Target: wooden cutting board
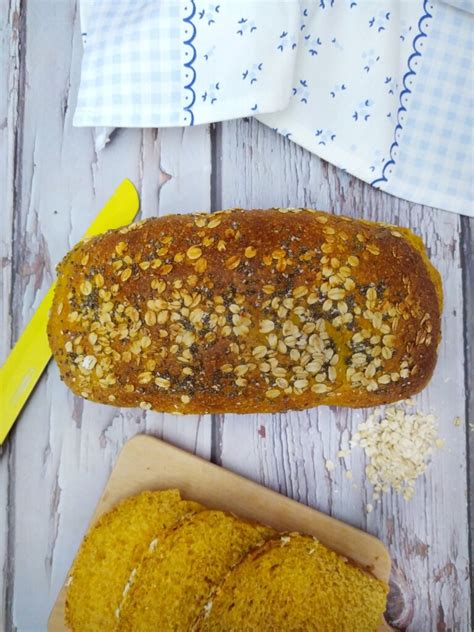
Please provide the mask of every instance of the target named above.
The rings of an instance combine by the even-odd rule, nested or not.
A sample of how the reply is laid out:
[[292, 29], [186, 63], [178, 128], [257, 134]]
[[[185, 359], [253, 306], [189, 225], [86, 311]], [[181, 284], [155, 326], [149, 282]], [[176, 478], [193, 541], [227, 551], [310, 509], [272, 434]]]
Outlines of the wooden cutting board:
[[[364, 532], [270, 490], [214, 464], [181, 450], [153, 437], [139, 435], [129, 441], [122, 450], [97, 506], [91, 524], [103, 513], [115, 506], [120, 500], [145, 490], [178, 488], [184, 498], [197, 501], [209, 507], [229, 511], [245, 518], [267, 524], [281, 531], [298, 531], [316, 536], [326, 546], [351, 559], [370, 571], [378, 578], [388, 583], [391, 563], [388, 551], [380, 540]], [[65, 632], [64, 613], [66, 589], [64, 585], [52, 610], [48, 625], [49, 632]], [[391, 630], [384, 620], [378, 631]]]

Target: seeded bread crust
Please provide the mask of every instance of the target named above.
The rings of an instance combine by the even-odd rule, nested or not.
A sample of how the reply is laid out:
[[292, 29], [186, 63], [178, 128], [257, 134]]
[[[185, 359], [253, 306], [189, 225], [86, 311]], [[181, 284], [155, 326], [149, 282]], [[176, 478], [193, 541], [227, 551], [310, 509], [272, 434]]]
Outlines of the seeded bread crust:
[[57, 285], [48, 328], [50, 344], [63, 380], [76, 394], [97, 402], [169, 412], [196, 414], [210, 412], [274, 412], [325, 405], [364, 407], [392, 402], [414, 395], [427, 384], [435, 366], [439, 341], [442, 292], [440, 276], [428, 260], [422, 241], [407, 229], [304, 209], [249, 210], [233, 210], [211, 214], [171, 215], [138, 223], [80, 243], [59, 264]]

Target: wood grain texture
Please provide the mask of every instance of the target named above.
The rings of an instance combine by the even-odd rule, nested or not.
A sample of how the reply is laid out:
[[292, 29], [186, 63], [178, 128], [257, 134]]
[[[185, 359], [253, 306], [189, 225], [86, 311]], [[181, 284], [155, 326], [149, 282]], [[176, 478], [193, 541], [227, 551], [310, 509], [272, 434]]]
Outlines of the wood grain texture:
[[470, 567], [471, 591], [474, 587], [474, 539], [473, 535], [474, 521], [474, 389], [474, 319], [472, 315], [474, 308], [474, 220], [463, 216], [461, 220], [462, 268], [463, 274], [464, 312], [465, 375], [466, 399], [466, 433], [467, 437], [468, 485], [469, 523], [470, 537]]
[[[370, 499], [364, 479], [365, 460], [359, 450], [343, 463], [336, 458], [337, 449], [347, 446], [349, 436], [368, 412], [321, 408], [301, 413], [284, 415], [225, 416], [218, 420], [216, 461], [294, 498], [376, 534], [389, 546], [394, 562], [393, 585], [389, 606], [389, 622], [405, 630], [469, 630], [469, 566], [468, 549], [464, 369], [463, 348], [462, 280], [460, 262], [460, 217], [411, 204], [382, 193], [328, 165], [254, 121], [225, 123], [217, 141], [220, 154], [222, 207], [308, 206], [359, 217], [396, 222], [410, 227], [424, 238], [433, 261], [443, 277], [445, 293], [443, 336], [437, 369], [430, 386], [415, 399], [421, 409], [435, 411], [446, 446], [435, 457], [426, 477], [418, 482], [414, 499], [408, 503], [395, 494], [387, 494], [369, 516], [364, 507]], [[324, 464], [327, 458], [338, 464], [330, 474]], [[453, 421], [457, 415], [464, 421], [462, 428], [455, 427]], [[349, 482], [345, 477], [346, 469], [351, 469], [353, 477]], [[234, 176], [243, 173], [243, 180]]]
[[[152, 130], [120, 130], [102, 153], [96, 155], [92, 130], [71, 127], [81, 50], [78, 15], [75, 3], [50, 1], [23, 6], [25, 25], [21, 45], [24, 56], [24, 101], [16, 118], [6, 120], [9, 133], [16, 138], [16, 155], [9, 158], [7, 175], [1, 180], [16, 193], [8, 208], [14, 220], [16, 238], [8, 240], [15, 266], [13, 292], [3, 287], [3, 296], [12, 320], [12, 342], [29, 318], [54, 276], [54, 266], [78, 238], [122, 178], [130, 177], [139, 188], [145, 216], [155, 215], [162, 209], [181, 209], [183, 204], [197, 206], [206, 211], [210, 203], [210, 147], [208, 129], [171, 130], [161, 135]], [[61, 384], [55, 364], [50, 364], [8, 441], [0, 465], [0, 505], [9, 531], [0, 548], [6, 571], [4, 628], [35, 631], [44, 629], [49, 612], [119, 450], [127, 439], [140, 431], [154, 434], [208, 457], [210, 450], [210, 417], [185, 417], [177, 428], [176, 417], [94, 406], [73, 397]], [[2, 337], [6, 349], [11, 341]]]
[[[36, 632], [45, 628], [47, 617], [119, 450], [128, 438], [140, 432], [149, 432], [227, 466], [285, 494], [378, 535], [389, 545], [394, 563], [390, 621], [413, 632], [470, 630], [467, 523], [466, 452], [466, 397], [463, 336], [469, 331], [463, 317], [462, 268], [467, 301], [472, 281], [472, 255], [460, 256], [460, 217], [401, 201], [378, 191], [323, 162], [258, 123], [241, 121], [218, 125], [210, 138], [208, 126], [182, 130], [123, 130], [116, 132], [103, 152], [95, 153], [93, 130], [72, 128], [81, 52], [78, 9], [75, 0], [7, 1], [0, 3], [1, 50], [0, 103], [0, 188], [3, 193], [0, 220], [1, 269], [0, 362], [30, 317], [53, 277], [55, 264], [75, 242], [122, 178], [130, 177], [140, 190], [144, 217], [170, 211], [210, 210], [231, 206], [305, 205], [408, 225], [423, 236], [445, 281], [446, 303], [439, 365], [430, 387], [417, 398], [422, 409], [434, 408], [447, 446], [436, 456], [427, 476], [419, 482], [415, 499], [408, 504], [389, 494], [369, 517], [364, 509], [368, 497], [363, 481], [364, 460], [359, 453], [329, 474], [322, 464], [344, 444], [365, 413], [323, 408], [293, 415], [215, 418], [180, 418], [100, 406], [74, 398], [59, 380], [56, 367], [51, 363], [0, 455], [0, 629]], [[465, 220], [464, 237], [472, 240], [473, 220]], [[350, 483], [342, 473], [347, 466], [354, 472]], [[457, 414], [464, 422], [460, 428], [452, 424]], [[469, 317], [473, 309], [466, 304], [465, 314]]]

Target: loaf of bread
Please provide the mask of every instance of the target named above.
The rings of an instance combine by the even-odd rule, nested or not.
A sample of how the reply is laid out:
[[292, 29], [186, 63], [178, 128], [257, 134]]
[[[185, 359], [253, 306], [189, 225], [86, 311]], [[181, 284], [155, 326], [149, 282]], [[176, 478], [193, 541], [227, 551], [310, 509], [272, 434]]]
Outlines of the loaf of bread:
[[102, 517], [85, 538], [73, 565], [66, 593], [66, 627], [73, 632], [188, 632], [192, 630], [216, 630], [223, 632], [261, 631], [290, 632], [317, 630], [328, 632], [376, 632], [381, 624], [388, 590], [387, 585], [349, 560], [326, 548], [314, 537], [295, 533], [281, 534], [269, 527], [249, 522], [230, 514], [181, 499], [178, 490], [159, 492], [144, 492], [123, 502]]
[[409, 397], [426, 386], [435, 366], [440, 335], [441, 283], [439, 275], [429, 261], [421, 240], [407, 229], [304, 209], [235, 210], [209, 214], [173, 215], [147, 220], [79, 243], [59, 265], [57, 286], [48, 328], [50, 344], [63, 380], [77, 394], [96, 402], [176, 413], [272, 412], [313, 407], [320, 404], [361, 407], [387, 403]]

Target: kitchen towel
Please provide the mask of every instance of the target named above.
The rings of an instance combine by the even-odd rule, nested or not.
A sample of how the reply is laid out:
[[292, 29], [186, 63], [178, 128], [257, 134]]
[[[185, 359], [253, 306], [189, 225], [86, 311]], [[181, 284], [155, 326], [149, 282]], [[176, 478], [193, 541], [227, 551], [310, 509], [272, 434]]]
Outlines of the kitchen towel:
[[81, 0], [81, 21], [85, 46], [74, 125], [104, 127], [102, 143], [111, 127], [155, 127], [195, 125], [245, 116], [256, 116], [259, 120], [314, 153], [379, 188], [404, 199], [473, 216], [473, 105], [472, 70], [474, 11], [471, 0], [223, 0], [214, 2], [195, 0]]

